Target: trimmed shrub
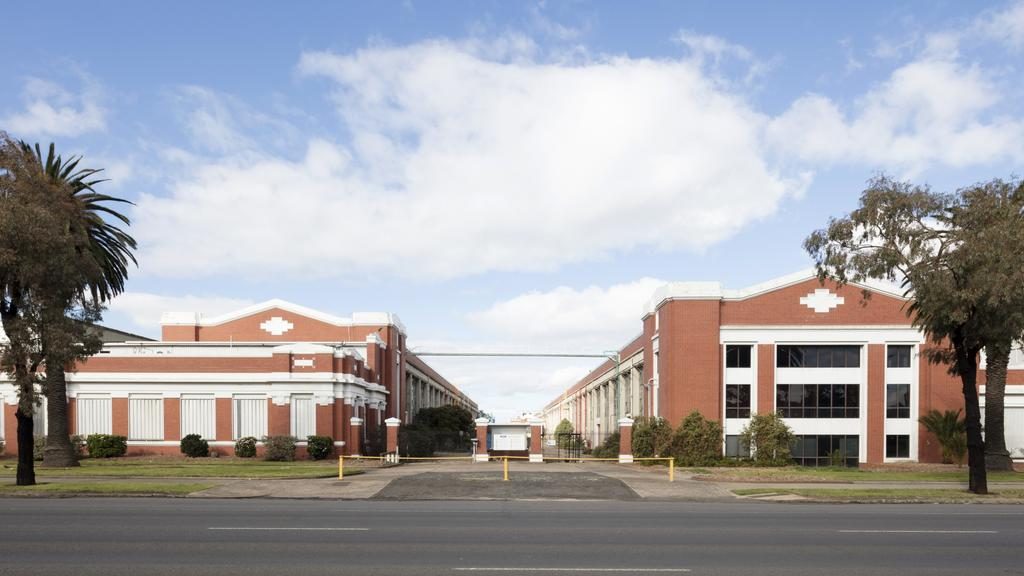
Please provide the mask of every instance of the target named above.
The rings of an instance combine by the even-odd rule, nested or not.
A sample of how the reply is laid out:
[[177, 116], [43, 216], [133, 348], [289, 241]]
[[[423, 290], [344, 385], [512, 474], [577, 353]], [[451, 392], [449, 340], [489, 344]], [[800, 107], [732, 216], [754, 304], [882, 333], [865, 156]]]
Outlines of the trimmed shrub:
[[125, 436], [101, 434], [94, 434], [86, 436], [86, 444], [90, 458], [107, 458], [125, 456], [127, 449], [127, 439]]
[[85, 457], [85, 437], [81, 435], [70, 435], [70, 441], [77, 459], [81, 459]]
[[249, 436], [240, 438], [235, 442], [234, 453], [236, 457], [245, 458], [251, 458], [256, 456], [257, 439], [254, 437]]
[[295, 437], [288, 435], [281, 435], [279, 436], [269, 436], [263, 438], [265, 453], [264, 459], [268, 461], [294, 461], [295, 457], [296, 441]]
[[333, 437], [312, 435], [307, 437], [307, 452], [311, 460], [321, 460], [326, 458], [332, 454], [334, 447], [334, 442]]
[[42, 461], [44, 456], [44, 451], [46, 443], [46, 436], [35, 436], [33, 442], [33, 460], [37, 462]]
[[642, 417], [635, 420], [632, 431], [632, 452], [635, 458], [668, 456], [670, 452], [673, 435], [671, 426], [665, 419], [657, 417]]
[[617, 458], [619, 454], [620, 442], [620, 432], [616, 431], [606, 437], [604, 441], [597, 447], [593, 449], [592, 454], [593, 458]]
[[694, 410], [683, 420], [675, 432], [672, 444], [672, 455], [675, 459], [676, 464], [682, 466], [708, 466], [716, 464], [722, 457], [722, 427], [718, 422], [705, 419], [699, 411]]
[[5, 449], [5, 445], [4, 440], [0, 439], [0, 454], [4, 453]]
[[759, 466], [784, 466], [792, 464], [791, 453], [791, 446], [795, 439], [793, 432], [776, 412], [764, 414], [752, 414], [750, 421], [741, 433], [740, 440], [741, 444], [750, 450], [755, 464]]
[[198, 434], [189, 434], [182, 438], [180, 442], [180, 450], [182, 454], [193, 458], [209, 456], [209, 446], [207, 441]]

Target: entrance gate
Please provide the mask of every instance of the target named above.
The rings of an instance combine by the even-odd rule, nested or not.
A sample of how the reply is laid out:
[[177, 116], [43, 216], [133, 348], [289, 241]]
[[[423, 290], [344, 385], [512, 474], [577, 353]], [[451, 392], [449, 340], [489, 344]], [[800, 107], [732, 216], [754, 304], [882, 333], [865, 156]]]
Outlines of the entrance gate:
[[572, 433], [560, 433], [556, 434], [556, 442], [558, 449], [558, 459], [581, 459], [583, 448], [582, 434], [574, 432]]

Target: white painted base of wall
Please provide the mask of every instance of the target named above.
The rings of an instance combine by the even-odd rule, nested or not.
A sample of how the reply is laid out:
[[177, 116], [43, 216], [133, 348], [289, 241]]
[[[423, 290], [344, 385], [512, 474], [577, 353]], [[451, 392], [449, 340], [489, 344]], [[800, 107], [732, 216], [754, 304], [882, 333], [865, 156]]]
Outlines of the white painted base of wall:
[[630, 464], [634, 463], [634, 458], [632, 454], [620, 454], [618, 462], [622, 464]]
[[529, 454], [529, 462], [534, 463], [543, 463], [543, 454]]
[[476, 454], [475, 457], [475, 461], [478, 462], [488, 462], [489, 458], [489, 455], [485, 453], [481, 454]]

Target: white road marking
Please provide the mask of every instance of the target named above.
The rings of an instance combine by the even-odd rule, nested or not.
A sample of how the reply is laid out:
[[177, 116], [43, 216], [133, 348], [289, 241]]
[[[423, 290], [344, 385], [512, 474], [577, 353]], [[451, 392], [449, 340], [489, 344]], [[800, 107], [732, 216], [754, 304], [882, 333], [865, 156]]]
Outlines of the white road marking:
[[458, 572], [628, 572], [632, 573], [649, 572], [671, 572], [676, 573], [685, 572], [689, 572], [690, 568], [510, 568], [494, 567], [490, 568], [480, 567], [474, 567], [472, 568], [452, 568]]
[[989, 530], [839, 530], [840, 533], [875, 533], [898, 534], [997, 534], [999, 531]]
[[243, 531], [368, 531], [369, 528], [330, 527], [208, 527], [208, 530]]

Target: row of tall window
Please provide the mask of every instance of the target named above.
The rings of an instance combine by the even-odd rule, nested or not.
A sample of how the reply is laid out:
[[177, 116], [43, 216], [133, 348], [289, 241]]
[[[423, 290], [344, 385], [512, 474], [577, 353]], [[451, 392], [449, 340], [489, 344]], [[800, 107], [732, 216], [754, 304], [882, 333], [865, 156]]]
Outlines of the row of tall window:
[[[847, 368], [860, 366], [860, 346], [852, 345], [777, 345], [776, 350], [777, 367], [790, 368]], [[726, 345], [726, 368], [751, 368], [752, 345]], [[912, 345], [888, 345], [887, 350], [887, 368], [906, 368], [911, 367]]]
[[[128, 408], [129, 440], [164, 440], [164, 398], [159, 395], [130, 395]], [[212, 395], [182, 395], [179, 404], [180, 435], [197, 434], [207, 439], [216, 439], [216, 401]], [[267, 397], [262, 395], [235, 395], [232, 400], [232, 431], [233, 439], [249, 436], [260, 438], [267, 435]], [[112, 405], [110, 396], [88, 395], [82, 394], [76, 400], [76, 433], [81, 435], [98, 434], [110, 434], [112, 430]], [[316, 407], [313, 395], [292, 395], [290, 406], [291, 435], [301, 439], [316, 433]]]

